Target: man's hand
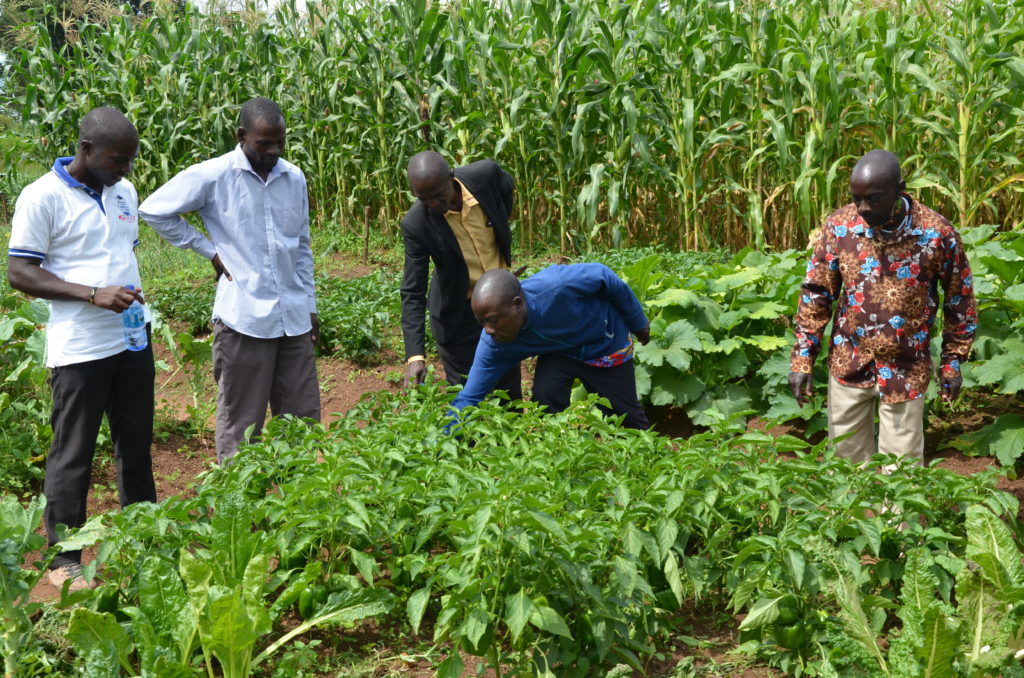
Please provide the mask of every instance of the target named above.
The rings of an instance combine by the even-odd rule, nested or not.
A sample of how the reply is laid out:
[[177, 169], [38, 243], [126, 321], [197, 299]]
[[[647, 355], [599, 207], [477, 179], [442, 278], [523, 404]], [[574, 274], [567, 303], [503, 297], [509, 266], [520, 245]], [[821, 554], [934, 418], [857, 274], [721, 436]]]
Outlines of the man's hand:
[[943, 369], [941, 372], [941, 397], [943, 401], [948, 402], [954, 401], [958, 398], [963, 381], [962, 373]]
[[320, 328], [319, 323], [318, 316], [315, 312], [310, 314], [311, 326], [310, 335], [311, 341], [314, 346], [317, 344], [319, 337], [319, 332]]
[[797, 401], [801, 406], [808, 402], [813, 395], [813, 377], [811, 373], [789, 372], [788, 381], [793, 394]]
[[646, 327], [634, 333], [641, 345], [648, 345], [650, 338], [650, 326], [649, 323]]
[[412, 387], [416, 387], [424, 382], [426, 374], [426, 368], [424, 360], [419, 360], [411, 362], [407, 365], [404, 384], [407, 388]]
[[220, 276], [223, 275], [230, 281], [234, 280], [231, 275], [223, 265], [218, 253], [210, 260], [215, 272], [215, 280], [219, 280]]
[[145, 303], [140, 290], [129, 290], [128, 288], [120, 286], [110, 286], [97, 289], [92, 301], [93, 305], [108, 310], [120, 313], [129, 307], [133, 301], [137, 300], [141, 303]]

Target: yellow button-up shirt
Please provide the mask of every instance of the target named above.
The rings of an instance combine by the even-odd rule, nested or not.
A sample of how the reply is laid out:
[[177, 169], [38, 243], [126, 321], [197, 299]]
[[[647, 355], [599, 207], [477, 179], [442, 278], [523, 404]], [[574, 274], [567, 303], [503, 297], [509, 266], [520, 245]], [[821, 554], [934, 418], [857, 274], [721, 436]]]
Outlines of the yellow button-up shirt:
[[484, 272], [498, 268], [505, 268], [498, 249], [493, 228], [487, 226], [487, 216], [477, 200], [463, 184], [456, 179], [462, 191], [462, 211], [446, 211], [445, 218], [457, 239], [466, 262], [469, 276], [469, 286], [467, 292], [467, 298], [471, 297], [476, 284]]

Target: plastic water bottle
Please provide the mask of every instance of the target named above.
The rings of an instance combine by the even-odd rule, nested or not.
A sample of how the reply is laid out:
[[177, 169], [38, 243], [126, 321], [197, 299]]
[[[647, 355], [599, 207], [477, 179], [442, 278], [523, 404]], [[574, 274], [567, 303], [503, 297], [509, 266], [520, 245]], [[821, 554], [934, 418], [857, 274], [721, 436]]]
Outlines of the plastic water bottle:
[[[148, 344], [145, 315], [142, 306], [138, 300], [133, 300], [132, 304], [122, 312], [124, 342], [127, 349], [133, 351], [140, 351], [145, 349]], [[134, 285], [125, 285], [127, 289], [134, 290]]]

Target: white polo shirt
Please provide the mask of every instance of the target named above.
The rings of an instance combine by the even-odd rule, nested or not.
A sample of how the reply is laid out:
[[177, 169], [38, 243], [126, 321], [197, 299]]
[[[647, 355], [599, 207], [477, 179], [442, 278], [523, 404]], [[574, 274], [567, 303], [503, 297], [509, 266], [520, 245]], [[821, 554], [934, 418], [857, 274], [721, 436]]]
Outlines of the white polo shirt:
[[[57, 158], [51, 171], [25, 188], [18, 197], [13, 217], [8, 256], [39, 260], [43, 268], [63, 280], [93, 287], [130, 284], [142, 288], [134, 248], [138, 243], [137, 192], [127, 179], [103, 188], [101, 195], [69, 176], [66, 167], [74, 158]], [[51, 300], [47, 334], [47, 367], [57, 367], [105, 358], [125, 350], [121, 314], [78, 301]], [[151, 319], [148, 306], [144, 306], [147, 322]]]

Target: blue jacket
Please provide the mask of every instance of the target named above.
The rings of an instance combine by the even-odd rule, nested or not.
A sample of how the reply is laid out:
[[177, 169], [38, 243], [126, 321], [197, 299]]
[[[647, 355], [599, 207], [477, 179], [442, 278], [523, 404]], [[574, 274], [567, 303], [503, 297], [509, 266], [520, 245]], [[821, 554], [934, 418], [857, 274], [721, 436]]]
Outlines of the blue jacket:
[[639, 301], [627, 284], [604, 264], [553, 265], [521, 282], [528, 312], [527, 320], [514, 341], [499, 344], [482, 331], [466, 385], [452, 403], [452, 410], [457, 411], [479, 402], [488, 395], [504, 372], [525, 358], [536, 355], [558, 353], [583, 361], [600, 358], [625, 348], [629, 342], [629, 334], [643, 330], [649, 324]]

